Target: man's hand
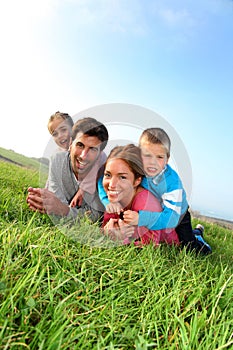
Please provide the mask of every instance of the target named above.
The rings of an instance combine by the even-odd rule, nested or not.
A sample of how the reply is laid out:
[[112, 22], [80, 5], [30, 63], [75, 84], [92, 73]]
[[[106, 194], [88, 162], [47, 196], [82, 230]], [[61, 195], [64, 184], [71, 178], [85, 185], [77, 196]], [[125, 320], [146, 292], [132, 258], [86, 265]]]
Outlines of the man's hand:
[[55, 195], [55, 194], [48, 190], [44, 188], [43, 189], [37, 188], [31, 188], [31, 186], [28, 190], [27, 202], [29, 206], [30, 209], [34, 211], [38, 211], [42, 213], [52, 214], [60, 216], [67, 216], [69, 212], [69, 206], [61, 202]]
[[34, 211], [37, 211], [41, 213], [45, 213], [46, 212], [44, 207], [43, 205], [43, 201], [41, 195], [41, 189], [39, 188], [35, 188], [29, 187], [28, 190], [28, 194], [26, 200], [30, 209]]
[[123, 218], [125, 223], [129, 225], [137, 226], [139, 221], [139, 216], [138, 212], [130, 210], [126, 210], [125, 212], [124, 210]]

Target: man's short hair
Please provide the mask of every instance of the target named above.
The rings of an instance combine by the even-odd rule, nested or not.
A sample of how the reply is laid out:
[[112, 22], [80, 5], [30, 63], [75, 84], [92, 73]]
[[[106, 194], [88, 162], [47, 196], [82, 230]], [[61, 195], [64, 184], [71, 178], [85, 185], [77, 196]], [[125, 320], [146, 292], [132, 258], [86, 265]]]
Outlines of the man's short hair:
[[90, 117], [86, 117], [86, 118], [79, 119], [74, 125], [72, 129], [72, 140], [75, 140], [76, 137], [79, 132], [83, 133], [85, 135], [91, 136], [95, 136], [101, 141], [101, 145], [100, 147], [101, 151], [104, 149], [107, 143], [109, 135], [108, 136], [108, 131], [104, 124], [103, 124], [95, 119]]

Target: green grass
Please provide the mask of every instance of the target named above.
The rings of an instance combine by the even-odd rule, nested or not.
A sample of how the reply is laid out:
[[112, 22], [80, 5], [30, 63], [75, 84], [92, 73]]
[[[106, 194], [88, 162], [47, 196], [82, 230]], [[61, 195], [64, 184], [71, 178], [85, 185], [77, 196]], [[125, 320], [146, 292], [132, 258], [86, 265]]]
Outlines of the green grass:
[[29, 158], [17, 153], [12, 150], [7, 150], [3, 148], [0, 147], [0, 155], [12, 161], [22, 165], [22, 166], [35, 168], [38, 169], [39, 169], [40, 165], [40, 163], [36, 160], [32, 158]]
[[113, 247], [106, 249], [80, 243], [79, 235], [89, 232], [91, 236], [96, 227], [92, 227], [85, 221], [68, 236], [52, 223], [48, 217], [28, 210], [25, 200], [28, 186], [37, 186], [39, 179], [37, 171], [24, 169], [11, 164], [0, 162], [0, 229], [0, 349], [78, 350], [83, 349], [175, 349], [204, 349], [233, 349], [233, 259], [232, 232], [217, 225], [205, 223], [205, 237], [214, 250], [212, 256], [202, 257], [174, 248], [163, 246], [156, 249], [149, 245], [141, 249], [130, 246]]

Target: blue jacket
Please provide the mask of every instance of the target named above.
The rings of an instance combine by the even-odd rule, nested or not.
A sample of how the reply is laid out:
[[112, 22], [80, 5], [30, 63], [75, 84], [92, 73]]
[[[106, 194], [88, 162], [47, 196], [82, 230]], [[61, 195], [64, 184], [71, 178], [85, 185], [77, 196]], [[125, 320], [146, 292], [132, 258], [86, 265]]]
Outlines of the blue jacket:
[[188, 204], [185, 191], [183, 187], [182, 182], [176, 171], [172, 169], [170, 165], [167, 165], [163, 171], [159, 174], [153, 178], [151, 177], [144, 177], [141, 184], [145, 188], [151, 192], [160, 200], [162, 208], [162, 212], [157, 212], [139, 211], [139, 221], [138, 226], [145, 226], [153, 230], [157, 230], [165, 228], [173, 228], [177, 226], [180, 220], [182, 214], [186, 212], [188, 208]]

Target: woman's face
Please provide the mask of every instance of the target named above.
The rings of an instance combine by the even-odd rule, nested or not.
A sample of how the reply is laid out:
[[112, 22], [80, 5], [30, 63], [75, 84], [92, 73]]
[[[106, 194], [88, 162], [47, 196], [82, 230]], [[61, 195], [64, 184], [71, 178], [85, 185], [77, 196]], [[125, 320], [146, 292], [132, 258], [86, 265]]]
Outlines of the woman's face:
[[105, 168], [104, 176], [103, 181], [103, 185], [108, 197], [109, 201], [113, 203], [119, 202], [123, 208], [127, 207], [130, 203], [135, 195], [135, 191], [137, 187], [141, 182], [141, 178], [135, 179], [134, 173], [131, 170], [128, 165], [125, 161], [121, 159], [114, 158], [107, 161]]

